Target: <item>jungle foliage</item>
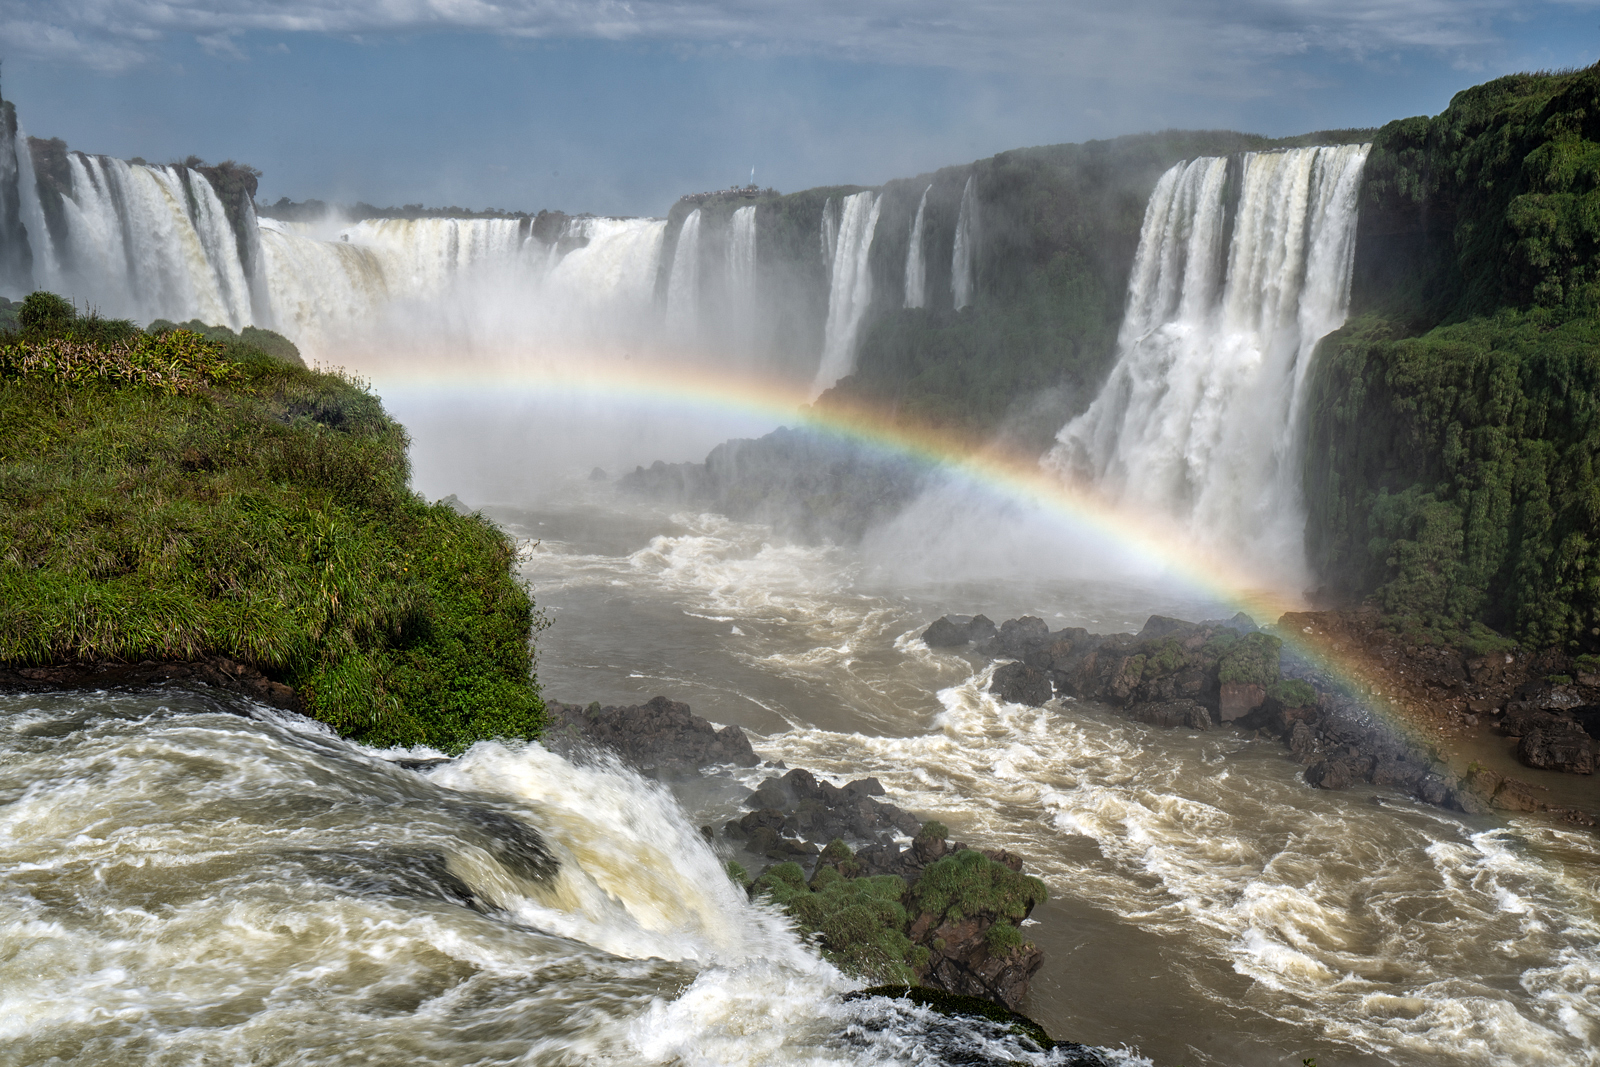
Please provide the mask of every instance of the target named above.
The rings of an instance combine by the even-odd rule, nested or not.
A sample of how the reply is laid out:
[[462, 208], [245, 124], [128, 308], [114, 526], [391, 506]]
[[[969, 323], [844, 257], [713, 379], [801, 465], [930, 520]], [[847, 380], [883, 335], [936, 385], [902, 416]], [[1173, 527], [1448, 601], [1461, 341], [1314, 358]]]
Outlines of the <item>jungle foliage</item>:
[[1600, 274], [1600, 67], [1563, 73], [1514, 75], [1463, 91], [1440, 116], [1395, 121], [1378, 132], [1366, 169], [1352, 300], [1357, 317], [1321, 344], [1309, 389], [1305, 481], [1310, 561], [1335, 599], [1372, 595], [1398, 628], [1467, 646], [1496, 645], [1494, 628], [1534, 646], [1600, 647], [1600, 417]]
[[543, 705], [531, 671], [532, 607], [513, 573], [514, 547], [490, 522], [423, 501], [409, 490], [405, 434], [364, 386], [343, 376], [310, 371], [258, 349], [244, 359], [242, 342], [219, 344], [182, 328], [151, 333], [77, 316], [61, 298], [34, 293], [18, 312], [20, 331], [0, 337], [0, 662], [13, 666], [71, 662], [185, 660], [215, 653], [241, 660], [296, 688], [306, 713], [367, 744], [432, 746], [456, 752], [480, 737], [533, 737], [543, 725]]

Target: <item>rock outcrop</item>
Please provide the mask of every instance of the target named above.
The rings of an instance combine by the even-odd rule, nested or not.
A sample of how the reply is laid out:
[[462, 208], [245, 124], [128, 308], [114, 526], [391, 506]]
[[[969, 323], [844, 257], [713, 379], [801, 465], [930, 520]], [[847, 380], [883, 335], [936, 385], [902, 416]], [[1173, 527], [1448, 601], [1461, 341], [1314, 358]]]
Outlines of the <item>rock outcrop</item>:
[[221, 656], [208, 656], [188, 661], [144, 661], [132, 664], [112, 663], [88, 663], [0, 669], [0, 691], [29, 692], [111, 688], [145, 688], [170, 684], [193, 686], [197, 684], [241, 694], [269, 706], [296, 711], [302, 710], [295, 689], [267, 677], [252, 665]]
[[886, 792], [875, 778], [861, 779], [840, 787], [818, 779], [807, 770], [797, 768], [763, 781], [751, 794], [745, 804], [755, 809], [740, 819], [727, 821], [723, 831], [731, 838], [742, 841], [749, 852], [772, 859], [818, 854], [821, 844], [837, 838], [866, 842], [888, 842], [894, 833], [913, 835], [922, 824], [916, 817], [889, 802], [878, 799]]
[[1019, 927], [1047, 894], [1042, 880], [1023, 874], [1021, 858], [1001, 851], [981, 852], [947, 840], [948, 830], [932, 821], [924, 825], [908, 849], [879, 845], [854, 854], [842, 840], [833, 841], [819, 854], [808, 881], [800, 864], [786, 861], [767, 869], [751, 889], [787, 909], [805, 931], [818, 934], [825, 954], [840, 965], [880, 980], [922, 985], [1019, 1009], [1032, 978], [1043, 964], [1043, 952], [1023, 938]]
[[[1439, 733], [1388, 721], [1375, 714], [1372, 701], [1302, 657], [1284, 653], [1280, 638], [1262, 632], [1242, 613], [1229, 620], [1194, 623], [1153, 615], [1138, 634], [1096, 635], [1077, 627], [1053, 631], [1038, 618], [1025, 617], [982, 629], [977, 641], [973, 618], [946, 615], [924, 634], [931, 647], [969, 647], [979, 655], [1008, 660], [994, 669], [990, 688], [1001, 700], [1038, 706], [1055, 697], [1071, 697], [1112, 706], [1130, 718], [1157, 726], [1209, 730], [1228, 725], [1280, 739], [1305, 770], [1305, 781], [1318, 788], [1341, 789], [1363, 782], [1398, 789], [1429, 803], [1472, 813], [1500, 810], [1549, 810], [1578, 824], [1593, 824], [1590, 814], [1546, 805], [1534, 787], [1514, 779], [1457, 774], [1438, 754]], [[1504, 713], [1503, 732], [1520, 738], [1516, 755], [1529, 766], [1588, 774], [1595, 768], [1593, 733], [1600, 720], [1600, 707], [1582, 703], [1590, 690], [1565, 678], [1517, 684], [1528, 673], [1507, 670], [1515, 657], [1473, 657], [1445, 648], [1412, 648], [1394, 670], [1398, 676], [1410, 675], [1402, 694], [1447, 693], [1462, 717]], [[1329, 619], [1356, 628], [1332, 613], [1289, 614], [1279, 624], [1314, 635]]]
[[543, 739], [546, 745], [559, 752], [579, 741], [611, 750], [636, 767], [647, 772], [674, 774], [691, 773], [709, 765], [725, 763], [749, 767], [761, 762], [739, 726], [717, 727], [693, 713], [688, 705], [658, 695], [642, 705], [601, 707], [597, 702], [585, 706], [548, 701], [549, 725]]

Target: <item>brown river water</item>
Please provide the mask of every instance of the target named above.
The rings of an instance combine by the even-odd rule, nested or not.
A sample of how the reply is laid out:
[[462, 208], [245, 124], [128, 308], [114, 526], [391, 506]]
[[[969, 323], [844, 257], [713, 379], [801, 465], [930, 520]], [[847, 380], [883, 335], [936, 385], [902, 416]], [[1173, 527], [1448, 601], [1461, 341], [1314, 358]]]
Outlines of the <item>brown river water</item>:
[[[1020, 852], [1052, 893], [1024, 930], [1048, 955], [1025, 1009], [1055, 1035], [1112, 1049], [1114, 1062], [1169, 1065], [1600, 1064], [1600, 843], [1594, 832], [1527, 817], [1463, 817], [1375, 789], [1316, 792], [1274, 742], [1145, 726], [1070, 700], [1042, 709], [1000, 704], [986, 692], [986, 665], [921, 645], [920, 630], [945, 611], [1025, 614], [1105, 632], [1137, 628], [1152, 611], [1198, 618], [1224, 609], [1152, 584], [902, 566], [894, 551], [789, 545], [762, 526], [622, 501], [609, 484], [573, 481], [538, 505], [489, 511], [524, 541], [521, 567], [553, 625], [540, 636], [539, 677], [552, 698], [628, 704], [661, 692], [749, 733], [759, 754], [841, 781], [874, 774], [900, 806], [947, 821], [956, 838]], [[854, 987], [720, 875], [727, 845], [705, 846], [695, 827], [728, 819], [763, 770], [722, 771], [670, 789], [610, 765], [575, 766], [535, 746], [479, 745], [452, 763], [412, 772], [297, 719], [200, 692], [0, 696], [0, 1064], [747, 1064], [1051, 1062], [1007, 1038], [887, 1001], [840, 1001]]]

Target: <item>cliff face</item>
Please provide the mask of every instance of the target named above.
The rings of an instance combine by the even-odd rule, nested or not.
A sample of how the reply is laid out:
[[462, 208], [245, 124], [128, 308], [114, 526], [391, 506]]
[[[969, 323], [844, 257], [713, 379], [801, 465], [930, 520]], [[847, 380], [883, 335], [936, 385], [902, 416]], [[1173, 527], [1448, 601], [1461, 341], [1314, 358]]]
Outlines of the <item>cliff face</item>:
[[1322, 344], [1310, 386], [1305, 478], [1308, 554], [1335, 600], [1372, 594], [1404, 627], [1460, 636], [1485, 623], [1529, 642], [1591, 652], [1600, 645], [1600, 549], [1593, 534], [1600, 522], [1600, 321], [1600, 282], [1594, 265], [1600, 249], [1600, 67], [1566, 74], [1511, 76], [1465, 91], [1440, 116], [1396, 121], [1379, 131], [1367, 166], [1353, 293], [1356, 318]]

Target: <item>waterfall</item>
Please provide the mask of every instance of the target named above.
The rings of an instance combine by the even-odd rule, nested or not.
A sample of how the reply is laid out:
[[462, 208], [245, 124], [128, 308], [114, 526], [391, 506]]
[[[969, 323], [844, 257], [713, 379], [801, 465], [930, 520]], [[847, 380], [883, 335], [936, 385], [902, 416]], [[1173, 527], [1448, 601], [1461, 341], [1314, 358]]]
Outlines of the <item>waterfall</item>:
[[727, 251], [727, 278], [730, 293], [739, 304], [746, 304], [752, 298], [755, 286], [756, 258], [756, 206], [739, 207], [732, 215]]
[[905, 269], [905, 289], [904, 308], [922, 308], [926, 306], [926, 270], [922, 248], [925, 211], [931, 183], [921, 196], [910, 231]]
[[1167, 515], [1186, 524], [1199, 539], [1279, 567], [1280, 577], [1296, 581], [1303, 573], [1304, 508], [1299, 483], [1303, 386], [1317, 341], [1343, 323], [1347, 313], [1354, 250], [1359, 184], [1369, 146], [1345, 145], [1246, 154], [1239, 163], [1238, 198], [1228, 238], [1227, 159], [1203, 158], [1174, 166], [1162, 176], [1148, 203], [1130, 281], [1116, 367], [1090, 408], [1063, 428], [1043, 464], [1065, 476], [1091, 480], [1125, 504]]
[[840, 208], [838, 202], [830, 197], [825, 200], [820, 223], [820, 244], [822, 260], [827, 271], [831, 274], [837, 250], [840, 227]]
[[976, 201], [973, 176], [969, 176], [962, 193], [956, 226], [952, 259], [952, 289], [954, 308], [958, 310], [970, 305], [973, 291], [973, 262]]
[[666, 304], [666, 325], [669, 333], [680, 338], [691, 339], [697, 330], [700, 281], [700, 250], [701, 210], [695, 209], [685, 219], [680, 230], [669, 277]]
[[522, 244], [520, 219], [468, 219], [430, 218], [426, 219], [375, 219], [361, 221], [340, 232], [350, 243], [370, 247], [383, 256], [390, 290], [420, 297], [438, 293], [466, 273], [504, 264], [514, 259]]
[[872, 297], [872, 283], [868, 260], [872, 241], [878, 221], [881, 201], [872, 191], [850, 195], [843, 202], [832, 264], [827, 318], [824, 329], [824, 348], [812, 392], [816, 396], [853, 371], [856, 335]]
[[0, 292], [19, 297], [29, 291], [32, 273], [32, 253], [23, 219], [19, 149], [26, 154], [25, 143], [19, 144], [14, 111], [8, 102], [0, 101]]
[[50, 286], [103, 314], [146, 321], [159, 317], [181, 320], [196, 318], [237, 329], [255, 321], [252, 296], [235, 235], [219, 198], [205, 177], [187, 167], [137, 165], [110, 158], [69, 153], [70, 189], [62, 204], [67, 224], [64, 248], [51, 249], [30, 160], [26, 169], [23, 215], [31, 245], [42, 252], [34, 257], [32, 283]]

